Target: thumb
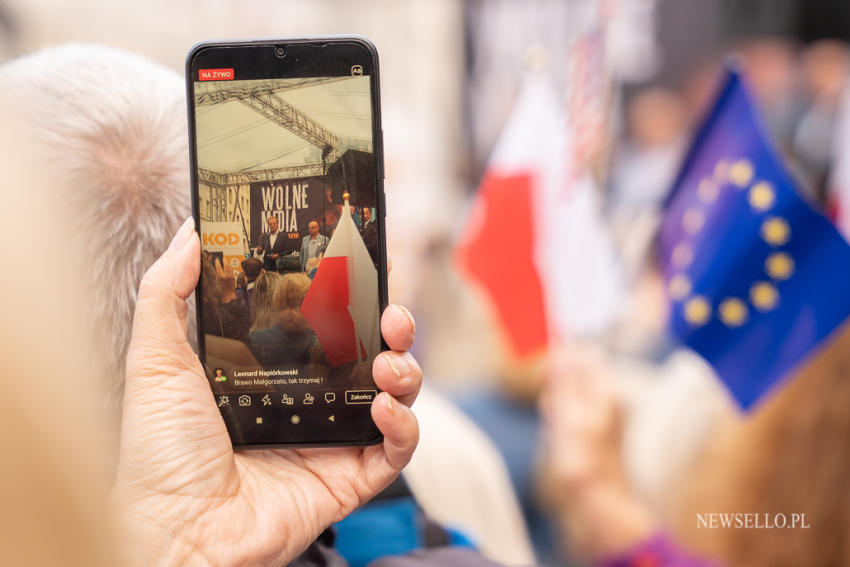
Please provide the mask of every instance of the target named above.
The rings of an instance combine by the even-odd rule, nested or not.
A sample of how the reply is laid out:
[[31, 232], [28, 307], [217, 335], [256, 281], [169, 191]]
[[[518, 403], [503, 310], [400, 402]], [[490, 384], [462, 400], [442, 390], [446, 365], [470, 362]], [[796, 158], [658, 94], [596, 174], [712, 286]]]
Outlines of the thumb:
[[[188, 308], [186, 300], [196, 286], [200, 271], [200, 243], [194, 228], [194, 221], [189, 217], [176, 233], [168, 249], [148, 270], [141, 281], [134, 319], [130, 353], [146, 358], [163, 359], [172, 355], [179, 360], [183, 358], [185, 349], [191, 350], [186, 339], [187, 315]], [[128, 358], [128, 371], [135, 361]]]

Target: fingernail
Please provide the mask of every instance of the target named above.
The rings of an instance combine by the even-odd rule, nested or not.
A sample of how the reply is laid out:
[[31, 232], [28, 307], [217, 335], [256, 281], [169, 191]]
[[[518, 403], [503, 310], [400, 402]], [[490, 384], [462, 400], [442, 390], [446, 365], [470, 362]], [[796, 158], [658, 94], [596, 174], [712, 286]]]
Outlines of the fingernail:
[[403, 306], [399, 304], [392, 304], [397, 308], [407, 317], [411, 325], [411, 329], [412, 329], [411, 333], [415, 335], [415, 322], [413, 317], [411, 313]]
[[410, 370], [410, 366], [407, 360], [402, 356], [387, 353], [383, 357], [397, 378], [401, 379], [404, 375], [408, 374]]
[[395, 407], [394, 405], [392, 396], [387, 395], [386, 400], [387, 398], [386, 406], [387, 404], [387, 409], [392, 413], [396, 412], [395, 411]]
[[174, 236], [168, 248], [168, 251], [180, 250], [188, 241], [192, 234], [194, 227], [194, 221], [192, 217], [188, 217], [181, 226]]

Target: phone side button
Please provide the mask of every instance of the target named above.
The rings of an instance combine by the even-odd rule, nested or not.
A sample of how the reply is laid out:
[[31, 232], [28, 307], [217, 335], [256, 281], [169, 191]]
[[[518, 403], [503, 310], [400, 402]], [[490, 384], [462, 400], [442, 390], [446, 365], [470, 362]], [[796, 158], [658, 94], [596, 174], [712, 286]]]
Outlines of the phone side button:
[[381, 179], [385, 179], [385, 168], [383, 156], [383, 149], [384, 139], [383, 130], [381, 127], [380, 134], [380, 147], [382, 151], [381, 153], [380, 166]]

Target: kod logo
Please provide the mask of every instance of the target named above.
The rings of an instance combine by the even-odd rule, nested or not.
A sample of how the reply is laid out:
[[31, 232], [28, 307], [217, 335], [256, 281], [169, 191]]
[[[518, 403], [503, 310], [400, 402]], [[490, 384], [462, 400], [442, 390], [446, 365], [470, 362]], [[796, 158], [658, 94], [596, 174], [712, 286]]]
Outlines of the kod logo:
[[238, 233], [203, 233], [203, 246], [231, 246], [238, 245], [240, 241], [240, 237]]

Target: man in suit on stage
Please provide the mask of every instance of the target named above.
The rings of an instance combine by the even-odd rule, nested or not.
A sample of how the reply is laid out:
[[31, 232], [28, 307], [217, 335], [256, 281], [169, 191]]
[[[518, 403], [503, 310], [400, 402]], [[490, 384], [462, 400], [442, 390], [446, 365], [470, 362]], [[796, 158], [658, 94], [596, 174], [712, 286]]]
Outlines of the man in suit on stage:
[[374, 263], [377, 262], [377, 226], [375, 221], [372, 217], [372, 209], [365, 206], [362, 210], [363, 223], [360, 229], [360, 233]]
[[260, 235], [258, 247], [256, 249], [258, 255], [264, 253], [263, 263], [265, 271], [277, 271], [277, 259], [281, 256], [289, 252], [287, 238], [288, 237], [278, 231], [279, 222], [276, 217], [269, 217], [268, 222], [269, 232]]

